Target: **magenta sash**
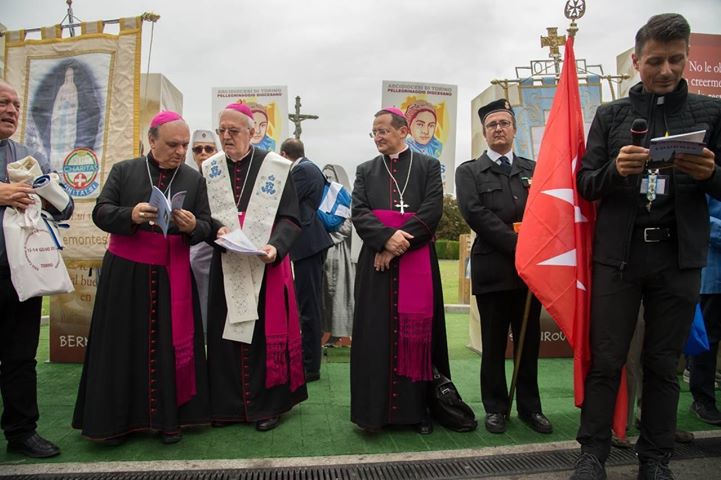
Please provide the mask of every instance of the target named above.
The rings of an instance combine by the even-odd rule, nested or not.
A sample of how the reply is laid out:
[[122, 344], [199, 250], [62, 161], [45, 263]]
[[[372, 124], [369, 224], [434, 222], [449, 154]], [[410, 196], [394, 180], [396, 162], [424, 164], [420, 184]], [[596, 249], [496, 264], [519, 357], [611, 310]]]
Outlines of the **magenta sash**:
[[[398, 374], [408, 377], [413, 381], [428, 381], [433, 378], [431, 356], [433, 318], [434, 314], [434, 297], [429, 245], [427, 244], [407, 252], [399, 257], [398, 317], [399, 327], [398, 353], [396, 366]], [[399, 228], [415, 215], [411, 212], [402, 214], [398, 211], [386, 210], [372, 210], [377, 218], [388, 227]]]
[[160, 233], [139, 230], [131, 236], [111, 234], [108, 249], [112, 254], [133, 262], [165, 267], [169, 278], [173, 345], [175, 352], [176, 386], [176, 402], [178, 406], [185, 404], [196, 394], [196, 384], [193, 343], [194, 335], [194, 321], [192, 295], [192, 286], [189, 253], [189, 246], [181, 235], [170, 235], [166, 238]]
[[269, 388], [290, 382], [290, 390], [294, 391], [305, 383], [303, 370], [302, 349], [299, 318], [289, 257], [286, 256], [278, 265], [266, 265], [265, 274], [265, 325], [266, 347], [266, 376], [265, 387]]
[[[278, 265], [265, 264], [264, 280], [265, 284], [265, 309], [264, 313], [266, 349], [266, 370], [265, 387], [270, 388], [290, 382], [290, 391], [294, 391], [305, 383], [304, 377], [302, 355], [302, 347], [299, 318], [291, 267], [290, 260], [287, 256]], [[243, 226], [245, 217], [244, 212], [238, 212], [239, 226]]]

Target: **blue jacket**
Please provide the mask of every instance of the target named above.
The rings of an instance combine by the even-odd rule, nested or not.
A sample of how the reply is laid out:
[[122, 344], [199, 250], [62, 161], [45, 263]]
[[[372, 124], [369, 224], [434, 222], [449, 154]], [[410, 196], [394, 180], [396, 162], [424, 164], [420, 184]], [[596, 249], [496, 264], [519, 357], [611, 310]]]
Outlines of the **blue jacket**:
[[708, 200], [710, 219], [710, 235], [709, 248], [706, 267], [702, 270], [701, 289], [702, 294], [721, 294], [721, 201], [708, 196]]
[[292, 180], [295, 186], [299, 204], [302, 233], [294, 242], [290, 248], [291, 259], [295, 262], [309, 257], [329, 248], [333, 243], [328, 233], [318, 217], [316, 212], [321, 202], [325, 183], [324, 175], [319, 168], [306, 157], [301, 157], [291, 170]]

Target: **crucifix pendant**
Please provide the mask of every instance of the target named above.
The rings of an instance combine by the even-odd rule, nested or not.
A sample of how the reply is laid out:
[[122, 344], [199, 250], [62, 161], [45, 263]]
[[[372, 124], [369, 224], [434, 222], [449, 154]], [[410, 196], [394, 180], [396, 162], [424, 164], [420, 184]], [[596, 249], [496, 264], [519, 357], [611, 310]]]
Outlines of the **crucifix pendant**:
[[409, 205], [404, 203], [402, 199], [401, 198], [400, 203], [393, 205], [397, 208], [400, 208], [400, 213], [403, 214], [405, 213], [405, 207], [409, 207]]
[[652, 206], [652, 202], [656, 199], [657, 179], [658, 178], [657, 171], [649, 172], [648, 179], [648, 184], [646, 196], [648, 202], [646, 206], [647, 211], [650, 212]]

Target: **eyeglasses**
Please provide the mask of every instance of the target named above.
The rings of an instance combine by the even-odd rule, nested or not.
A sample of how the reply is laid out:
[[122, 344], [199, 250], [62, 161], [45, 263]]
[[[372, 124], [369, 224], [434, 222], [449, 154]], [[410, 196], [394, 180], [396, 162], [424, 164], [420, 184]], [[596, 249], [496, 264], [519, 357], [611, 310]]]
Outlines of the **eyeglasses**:
[[217, 130], [216, 128], [216, 133], [221, 137], [227, 132], [232, 137], [237, 136], [242, 130], [235, 128], [218, 128]]
[[369, 133], [370, 138], [376, 138], [374, 137], [379, 136], [383, 137], [391, 133], [391, 130], [380, 129], [378, 130], [373, 130], [373, 131]]
[[198, 154], [199, 154], [204, 151], [205, 153], [210, 154], [216, 152], [216, 148], [213, 146], [209, 145], [205, 145], [203, 146], [196, 146], [192, 148], [193, 153]]
[[499, 127], [503, 129], [508, 128], [512, 125], [512, 122], [507, 120], [503, 120], [499, 121], [494, 121], [484, 126], [488, 130], [495, 130]]

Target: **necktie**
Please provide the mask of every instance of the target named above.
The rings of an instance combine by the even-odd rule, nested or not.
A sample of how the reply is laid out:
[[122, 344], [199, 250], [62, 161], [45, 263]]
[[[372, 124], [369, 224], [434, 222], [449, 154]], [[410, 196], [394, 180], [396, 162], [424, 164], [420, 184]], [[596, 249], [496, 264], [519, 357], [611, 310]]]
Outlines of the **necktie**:
[[505, 156], [501, 156], [499, 159], [501, 168], [506, 175], [509, 175], [511, 171], [511, 165], [509, 159]]

